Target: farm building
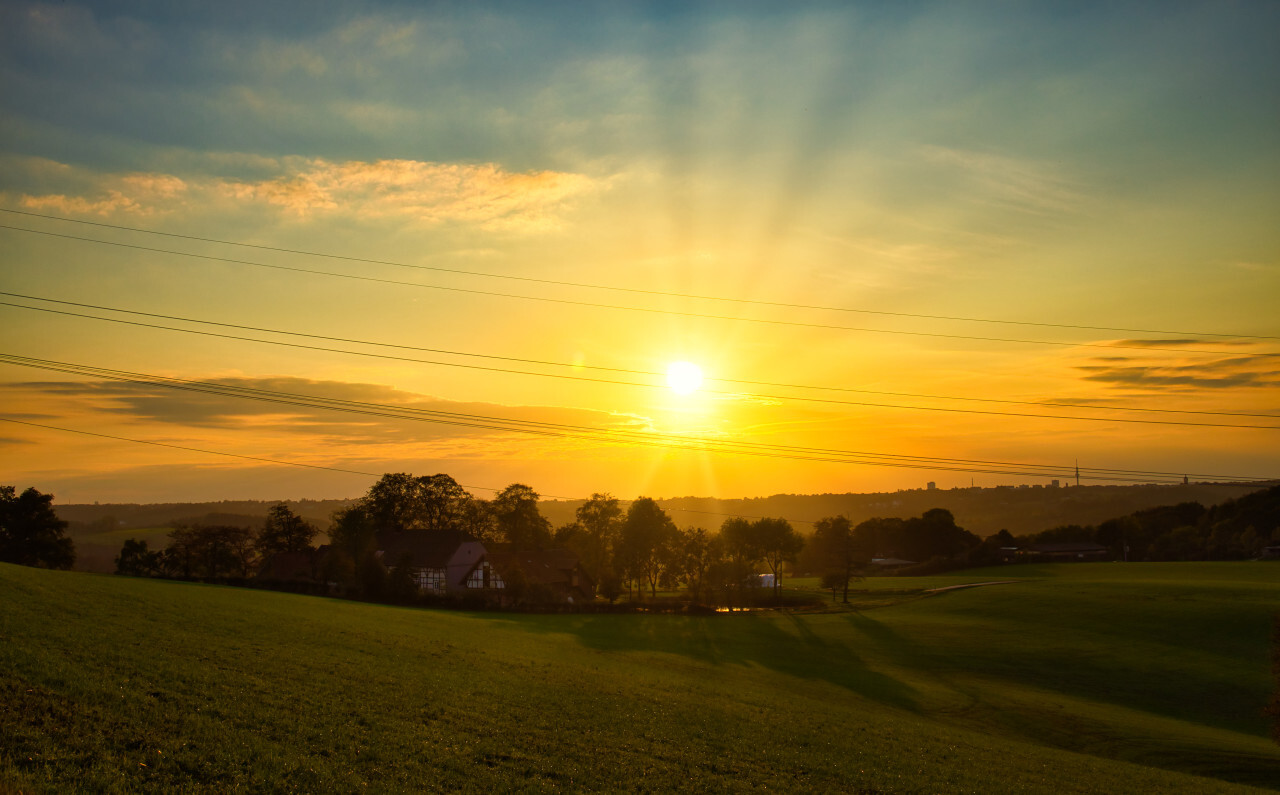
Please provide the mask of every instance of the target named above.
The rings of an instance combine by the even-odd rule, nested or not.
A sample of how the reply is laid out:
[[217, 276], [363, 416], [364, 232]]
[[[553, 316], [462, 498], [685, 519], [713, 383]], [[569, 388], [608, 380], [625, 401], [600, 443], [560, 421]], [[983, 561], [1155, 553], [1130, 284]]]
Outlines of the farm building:
[[582, 566], [576, 554], [567, 550], [545, 550], [541, 551], [496, 551], [489, 554], [487, 562], [509, 582], [519, 578], [527, 588], [543, 592], [542, 596], [570, 603], [590, 602], [595, 596], [595, 582]]
[[1063, 542], [1032, 545], [1019, 553], [1036, 560], [1063, 561], [1096, 561], [1108, 559], [1111, 555], [1107, 548], [1094, 542]]
[[[390, 530], [377, 533], [377, 556], [388, 570], [407, 565], [413, 571], [413, 579], [421, 592], [440, 594], [461, 594], [474, 587], [472, 573], [478, 569], [485, 570], [486, 549], [482, 542], [466, 533], [452, 530], [432, 531]], [[503, 587], [499, 584], [489, 587]]]

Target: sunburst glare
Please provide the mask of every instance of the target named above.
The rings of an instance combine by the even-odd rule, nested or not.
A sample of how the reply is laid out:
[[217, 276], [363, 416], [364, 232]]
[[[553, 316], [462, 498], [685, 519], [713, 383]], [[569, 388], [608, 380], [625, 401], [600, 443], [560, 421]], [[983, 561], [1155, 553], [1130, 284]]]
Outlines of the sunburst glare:
[[690, 395], [701, 387], [703, 380], [703, 374], [701, 369], [698, 365], [684, 361], [670, 363], [667, 370], [667, 383], [672, 390], [681, 395]]

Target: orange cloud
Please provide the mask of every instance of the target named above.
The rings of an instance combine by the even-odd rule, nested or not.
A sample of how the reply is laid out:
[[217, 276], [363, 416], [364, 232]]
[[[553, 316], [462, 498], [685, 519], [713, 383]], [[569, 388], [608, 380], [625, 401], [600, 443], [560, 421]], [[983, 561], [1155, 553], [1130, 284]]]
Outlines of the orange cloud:
[[75, 189], [38, 195], [22, 194], [17, 202], [29, 209], [72, 215], [147, 215], [180, 207], [188, 209], [224, 204], [228, 201], [266, 204], [301, 219], [345, 214], [363, 219], [399, 218], [422, 224], [463, 223], [498, 230], [533, 232], [559, 228], [563, 212], [574, 201], [601, 189], [604, 183], [582, 174], [550, 171], [512, 173], [495, 164], [468, 165], [405, 160], [355, 161], [335, 162], [319, 159], [286, 158], [268, 162], [280, 174], [256, 181], [203, 177], [186, 178], [164, 173], [136, 173], [121, 175], [90, 174], [58, 164]]
[[323, 160], [309, 160], [289, 175], [257, 182], [227, 182], [224, 189], [236, 198], [265, 201], [301, 217], [347, 208], [364, 217], [402, 216], [423, 223], [457, 222], [474, 223], [485, 227], [532, 231], [559, 226], [559, 213], [566, 203], [598, 189], [598, 183], [583, 175], [549, 171], [521, 173], [507, 172], [495, 164], [473, 165], [446, 164], [409, 160], [351, 161], [336, 163]]

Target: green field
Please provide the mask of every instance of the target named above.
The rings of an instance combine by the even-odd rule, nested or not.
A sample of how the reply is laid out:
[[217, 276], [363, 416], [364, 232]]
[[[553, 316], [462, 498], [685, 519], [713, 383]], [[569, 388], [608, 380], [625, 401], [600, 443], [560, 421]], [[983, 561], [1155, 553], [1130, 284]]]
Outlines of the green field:
[[[251, 790], [571, 790], [772, 789], [859, 792], [1224, 792], [1280, 787], [1280, 748], [1268, 741], [1261, 711], [1272, 689], [1268, 659], [1272, 616], [1280, 609], [1280, 566], [1261, 563], [1112, 564], [1017, 567], [945, 577], [872, 579], [861, 598], [892, 595], [880, 609], [703, 616], [478, 614], [395, 608], [276, 593], [0, 565], [0, 791]], [[918, 590], [999, 578], [1018, 582], [922, 596]]]

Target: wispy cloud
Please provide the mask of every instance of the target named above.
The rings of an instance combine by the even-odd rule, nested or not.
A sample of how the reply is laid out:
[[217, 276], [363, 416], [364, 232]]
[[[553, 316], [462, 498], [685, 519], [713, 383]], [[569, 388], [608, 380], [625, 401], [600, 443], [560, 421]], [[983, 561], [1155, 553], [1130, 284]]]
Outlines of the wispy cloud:
[[1173, 349], [1197, 346], [1218, 346], [1247, 347], [1256, 344], [1248, 340], [1237, 340], [1221, 338], [1156, 338], [1154, 339], [1130, 339], [1118, 340], [1114, 344], [1118, 346], [1131, 347], [1164, 348]]
[[975, 196], [980, 199], [1005, 205], [1024, 211], [1042, 214], [1076, 212], [1085, 200], [1080, 186], [1063, 175], [1060, 168], [1052, 163], [989, 153], [931, 145], [921, 147], [921, 152], [926, 159], [942, 165], [956, 168], [965, 176], [975, 190]]
[[[75, 406], [77, 411], [129, 421], [212, 430], [258, 430], [297, 435], [320, 441], [366, 444], [505, 436], [511, 433], [484, 420], [497, 417], [503, 421], [551, 423], [608, 429], [627, 428], [632, 424], [631, 416], [576, 408], [545, 406], [507, 406], [489, 403], [451, 401], [376, 384], [283, 377], [250, 378], [230, 377], [209, 379], [205, 382], [220, 387], [280, 394], [280, 401], [247, 399], [228, 395], [174, 390], [157, 384], [108, 381], [59, 382], [55, 381], [11, 383], [0, 387], [8, 402], [40, 400], [51, 406]], [[370, 409], [372, 416], [291, 403], [288, 395], [303, 395], [321, 401], [343, 401]], [[435, 413], [436, 422], [421, 422], [376, 415], [382, 407]]]
[[1082, 372], [1084, 380], [1116, 386], [1155, 390], [1164, 390], [1169, 388], [1206, 389], [1218, 390], [1251, 387], [1269, 387], [1280, 384], [1280, 369], [1273, 358], [1244, 356], [1227, 358], [1209, 362], [1166, 364], [1154, 364], [1137, 359], [1114, 357], [1093, 360], [1105, 363], [1077, 365], [1076, 369]]
[[550, 171], [510, 172], [495, 164], [453, 164], [408, 160], [348, 161], [338, 162], [319, 159], [285, 158], [257, 163], [258, 168], [273, 164], [273, 175], [251, 180], [201, 175], [185, 176], [163, 173], [92, 174], [50, 161], [31, 162], [18, 169], [30, 177], [42, 173], [45, 182], [61, 182], [67, 188], [43, 193], [21, 193], [15, 202], [26, 208], [69, 215], [142, 216], [181, 210], [193, 212], [218, 208], [230, 202], [248, 207], [272, 208], [296, 219], [311, 220], [351, 217], [363, 220], [393, 218], [429, 225], [450, 222], [503, 231], [534, 232], [558, 229], [570, 204], [607, 187], [608, 181], [574, 173]]
[[338, 163], [311, 159], [292, 169], [290, 174], [259, 182], [226, 182], [223, 189], [237, 199], [262, 201], [303, 217], [351, 208], [360, 216], [400, 216], [427, 223], [454, 221], [472, 223], [487, 227], [529, 230], [552, 228], [559, 224], [559, 212], [567, 202], [599, 189], [599, 183], [583, 175], [548, 171], [524, 173], [507, 172], [495, 164], [473, 165], [445, 164], [407, 160], [353, 161]]

